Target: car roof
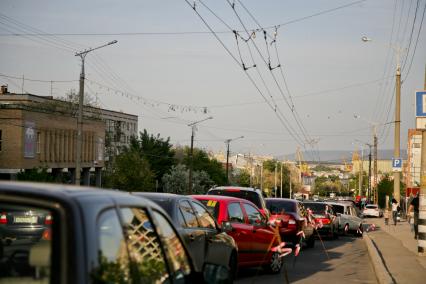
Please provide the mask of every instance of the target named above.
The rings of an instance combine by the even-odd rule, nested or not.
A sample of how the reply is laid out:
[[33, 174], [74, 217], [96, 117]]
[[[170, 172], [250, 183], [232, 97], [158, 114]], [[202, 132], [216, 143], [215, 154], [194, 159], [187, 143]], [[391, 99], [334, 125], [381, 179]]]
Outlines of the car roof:
[[[95, 196], [99, 196], [108, 197], [112, 199], [119, 199], [121, 200], [126, 199], [132, 203], [136, 201], [136, 197], [131, 195], [127, 192], [111, 189], [103, 189], [92, 187], [48, 183], [27, 182], [13, 181], [0, 181], [0, 194], [9, 195], [19, 195], [24, 197], [45, 198], [60, 200], [66, 202], [73, 200], [88, 198]], [[137, 201], [138, 205], [159, 208], [156, 204], [146, 199], [139, 198]]]
[[260, 193], [260, 189], [248, 187], [230, 186], [218, 186], [220, 187], [215, 187], [210, 189], [209, 191], [214, 190], [223, 190], [232, 189], [244, 191], [248, 191]]
[[299, 203], [300, 201], [294, 199], [284, 198], [265, 198], [265, 201], [280, 201], [290, 203]]
[[198, 198], [206, 200], [209, 199], [209, 200], [222, 201], [247, 201], [251, 203], [251, 202], [245, 199], [234, 197], [227, 196], [221, 195], [192, 195], [190, 196], [197, 199]]

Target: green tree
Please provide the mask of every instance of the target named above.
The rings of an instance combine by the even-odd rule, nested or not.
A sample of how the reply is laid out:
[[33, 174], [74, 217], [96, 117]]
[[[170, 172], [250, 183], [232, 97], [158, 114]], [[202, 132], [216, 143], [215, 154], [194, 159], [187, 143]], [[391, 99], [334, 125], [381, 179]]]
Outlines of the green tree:
[[235, 178], [235, 183], [239, 186], [245, 187], [249, 187], [250, 185], [250, 175], [249, 171], [244, 169], [239, 171]]
[[[377, 188], [378, 192], [378, 203], [379, 207], [384, 208], [386, 204], [386, 195], [388, 195], [391, 201], [393, 194], [394, 181], [387, 173], [380, 181], [378, 184]], [[405, 196], [405, 186], [401, 181], [400, 186], [400, 192], [401, 196]]]
[[37, 168], [22, 170], [18, 173], [17, 174], [17, 180], [24, 181], [45, 182], [55, 182], [55, 180], [53, 176], [47, 172], [47, 168], [43, 167], [35, 167]]
[[[179, 164], [171, 168], [170, 172], [165, 174], [162, 179], [163, 187], [164, 192], [179, 194], [186, 194], [188, 190], [189, 186], [189, 172], [185, 165]], [[209, 188], [213, 187], [213, 182], [210, 178], [207, 172], [203, 171], [193, 171], [193, 185], [192, 194], [205, 194]]]
[[154, 191], [154, 175], [150, 169], [149, 162], [145, 158], [141, 156], [139, 152], [133, 148], [125, 148], [122, 153], [117, 156], [115, 160], [112, 173], [110, 179], [111, 186], [118, 189], [126, 191]]

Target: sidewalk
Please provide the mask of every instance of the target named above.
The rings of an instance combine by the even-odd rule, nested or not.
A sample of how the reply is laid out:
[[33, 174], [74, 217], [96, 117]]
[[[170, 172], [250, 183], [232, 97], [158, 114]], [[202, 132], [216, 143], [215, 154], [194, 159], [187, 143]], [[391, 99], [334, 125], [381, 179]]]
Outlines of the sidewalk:
[[426, 283], [426, 257], [419, 257], [417, 254], [417, 242], [414, 238], [414, 233], [410, 231], [410, 225], [405, 221], [397, 223], [397, 225], [384, 225], [384, 218], [379, 218], [375, 219], [365, 219], [365, 223], [368, 224], [374, 223], [376, 226], [376, 230], [367, 233], [368, 237], [372, 240], [373, 244], [377, 250], [380, 257], [383, 262], [384, 266], [394, 283]]

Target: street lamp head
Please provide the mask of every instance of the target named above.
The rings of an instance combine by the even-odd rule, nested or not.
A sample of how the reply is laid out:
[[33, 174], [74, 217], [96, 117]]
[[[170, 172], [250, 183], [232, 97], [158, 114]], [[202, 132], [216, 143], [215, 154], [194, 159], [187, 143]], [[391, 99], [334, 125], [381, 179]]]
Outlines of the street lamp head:
[[117, 40], [114, 40], [108, 43], [108, 45], [110, 45], [114, 44], [118, 42]]
[[360, 39], [364, 42], [368, 42], [373, 40], [367, 37], [368, 36], [364, 36]]

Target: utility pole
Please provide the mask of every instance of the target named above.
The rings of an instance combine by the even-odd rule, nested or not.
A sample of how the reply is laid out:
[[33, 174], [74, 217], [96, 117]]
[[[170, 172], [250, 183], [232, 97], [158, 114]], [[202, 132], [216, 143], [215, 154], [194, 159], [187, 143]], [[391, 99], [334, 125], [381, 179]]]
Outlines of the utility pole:
[[192, 175], [193, 177], [193, 145], [196, 128], [196, 126], [197, 124], [202, 122], [214, 118], [211, 116], [209, 117], [204, 119], [188, 124], [189, 127], [191, 127], [191, 141], [189, 157], [190, 158], [190, 162], [188, 186], [188, 194], [190, 195], [192, 194], [193, 180]]
[[75, 180], [75, 184], [80, 186], [81, 172], [80, 174], [81, 168], [81, 151], [82, 147], [83, 117], [83, 113], [84, 91], [85, 69], [84, 67], [86, 55], [90, 52], [110, 45], [117, 43], [117, 39], [106, 44], [99, 46], [95, 48], [91, 48], [75, 54], [75, 56], [79, 56], [82, 62], [81, 69], [79, 84], [79, 104], [77, 122], [77, 132], [76, 159]]
[[291, 172], [291, 168], [289, 168], [289, 198], [292, 199], [292, 186], [291, 175], [292, 177]]
[[[359, 171], [359, 195], [362, 196], [362, 192], [363, 178], [363, 164], [364, 160], [362, 159], [364, 159], [363, 154], [363, 146], [361, 146], [361, 157]], [[367, 192], [367, 196], [368, 198], [368, 194]]]
[[[398, 51], [397, 58], [396, 84], [396, 94], [395, 111], [394, 144], [394, 158], [399, 160], [400, 156], [400, 114], [401, 92], [401, 81], [400, 58], [400, 51]], [[393, 197], [400, 203], [400, 172], [393, 172], [394, 180], [394, 186]]]
[[235, 140], [244, 138], [244, 136], [242, 136], [235, 138], [231, 139], [227, 139], [226, 138], [225, 143], [227, 147], [226, 164], [226, 181], [228, 185], [229, 183], [229, 159], [230, 149], [229, 151], [230, 142]]
[[378, 143], [377, 130], [375, 125], [374, 128], [374, 135], [373, 139], [374, 155], [374, 196], [374, 203], [377, 204], [378, 204]]
[[369, 155], [369, 165], [368, 182], [368, 187], [369, 195], [371, 196], [372, 191], [371, 184], [371, 168], [372, 160], [371, 145], [368, 146], [370, 146]]
[[276, 160], [275, 167], [275, 172], [274, 183], [275, 195], [275, 199], [277, 196], [277, 162]]
[[281, 162], [281, 173], [280, 178], [281, 176], [280, 183], [280, 198], [284, 197], [282, 196], [283, 194], [283, 162]]
[[[422, 131], [422, 136], [421, 159], [421, 164], [420, 177], [421, 179], [420, 184], [419, 201], [419, 205], [418, 236], [418, 252], [420, 256], [426, 256], [426, 197], [426, 131], [424, 128]], [[425, 90], [426, 88], [426, 75], [425, 77]]]
[[261, 162], [260, 177], [260, 188], [263, 195], [263, 159]]

